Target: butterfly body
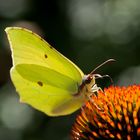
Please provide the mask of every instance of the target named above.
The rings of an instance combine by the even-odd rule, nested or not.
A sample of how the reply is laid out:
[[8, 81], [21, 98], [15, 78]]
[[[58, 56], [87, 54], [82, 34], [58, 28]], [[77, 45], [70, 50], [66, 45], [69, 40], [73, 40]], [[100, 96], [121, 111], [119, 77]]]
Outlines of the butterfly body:
[[93, 74], [85, 75], [75, 64], [60, 53], [56, 50], [43, 39], [31, 31], [23, 28], [17, 27], [7, 27], [6, 31], [9, 40], [12, 53], [13, 66], [11, 69], [10, 73], [12, 81], [16, 89], [20, 96], [20, 101], [27, 103], [50, 116], [58, 116], [70, 114], [80, 108], [84, 103], [88, 96], [92, 93], [97, 91], [99, 89], [95, 83], [95, 77]]
[[78, 86], [78, 92], [73, 96], [76, 96], [83, 95], [86, 100], [87, 98], [87, 96], [94, 91], [92, 91], [92, 86], [93, 88], [95, 84], [96, 86], [95, 81], [95, 77], [94, 76], [89, 74], [90, 75], [84, 75], [83, 79], [82, 80], [82, 84]]

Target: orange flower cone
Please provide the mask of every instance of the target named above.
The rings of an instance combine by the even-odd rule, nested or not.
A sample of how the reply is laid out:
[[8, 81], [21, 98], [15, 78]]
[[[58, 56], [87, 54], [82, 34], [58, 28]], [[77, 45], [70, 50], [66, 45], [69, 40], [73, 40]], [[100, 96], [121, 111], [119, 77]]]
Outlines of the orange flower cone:
[[140, 140], [140, 85], [131, 85], [133, 86], [123, 87], [115, 87], [113, 86], [108, 88], [103, 91], [99, 91], [98, 96], [93, 95], [90, 100], [86, 102], [85, 106], [82, 107], [81, 112], [77, 117], [75, 122], [72, 128], [71, 137], [72, 140], [99, 140], [97, 139], [104, 140], [112, 139], [117, 140]]

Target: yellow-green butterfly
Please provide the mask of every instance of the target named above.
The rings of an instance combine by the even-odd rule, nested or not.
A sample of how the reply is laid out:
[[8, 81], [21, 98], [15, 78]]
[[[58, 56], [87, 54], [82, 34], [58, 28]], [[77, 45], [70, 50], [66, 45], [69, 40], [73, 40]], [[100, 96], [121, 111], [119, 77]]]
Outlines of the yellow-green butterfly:
[[[87, 75], [86, 75], [72, 62], [56, 50], [40, 37], [31, 31], [23, 28], [17, 27], [7, 27], [6, 30], [10, 44], [12, 52], [13, 67], [12, 67], [10, 72], [12, 80], [20, 96], [22, 102], [28, 103], [35, 108], [45, 113], [50, 116], [57, 116], [71, 114], [82, 106], [87, 98], [93, 93], [99, 90], [99, 88], [95, 83], [95, 77], [102, 77], [98, 74], [94, 74], [94, 71]], [[114, 59], [109, 59], [100, 65], [99, 67], [104, 64]]]

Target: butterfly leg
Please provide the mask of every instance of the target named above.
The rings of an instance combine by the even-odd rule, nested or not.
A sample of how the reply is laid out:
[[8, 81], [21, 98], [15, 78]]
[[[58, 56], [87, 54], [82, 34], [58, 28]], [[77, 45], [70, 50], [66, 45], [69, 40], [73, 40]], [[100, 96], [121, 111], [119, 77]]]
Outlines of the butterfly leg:
[[104, 93], [105, 94], [101, 87], [98, 87], [97, 84], [94, 84], [92, 88], [91, 89], [93, 95], [93, 93], [97, 96], [98, 95], [98, 91], [100, 91]]
[[92, 97], [92, 96], [96, 96], [94, 97], [98, 98], [98, 92], [99, 90], [103, 92], [104, 94], [104, 92], [101, 88], [96, 85], [98, 84], [94, 84], [91, 90], [91, 92], [89, 92], [87, 96], [88, 96], [88, 101], [89, 99], [91, 103], [92, 102], [97, 109], [101, 111], [103, 110], [97, 105]]
[[97, 105], [92, 97], [92, 96], [96, 96], [97, 97], [92, 91], [88, 96], [88, 100], [99, 110], [101, 111], [102, 109]]

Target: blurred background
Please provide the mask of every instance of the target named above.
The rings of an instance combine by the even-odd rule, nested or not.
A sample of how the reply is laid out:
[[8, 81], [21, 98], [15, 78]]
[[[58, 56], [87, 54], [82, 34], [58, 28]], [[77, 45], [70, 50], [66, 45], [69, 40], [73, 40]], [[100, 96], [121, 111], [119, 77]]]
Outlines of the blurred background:
[[[19, 103], [19, 98], [10, 80], [9, 71], [12, 65], [11, 58], [11, 53], [4, 29], [8, 26], [16, 26], [28, 28], [40, 35], [59, 51], [74, 62], [82, 69], [84, 73], [88, 73], [104, 61], [110, 58], [116, 59], [115, 63], [106, 65], [99, 69], [96, 73], [105, 74], [109, 74], [112, 78], [115, 85], [122, 85], [140, 84], [140, 7], [140, 0], [71, 0], [37, 0], [0, 0], [0, 140], [69, 140], [70, 131], [73, 123], [78, 112], [76, 112], [71, 115], [60, 117], [50, 117], [34, 109], [27, 105]], [[97, 81], [101, 87], [106, 87], [112, 84], [109, 79], [105, 78]]]

